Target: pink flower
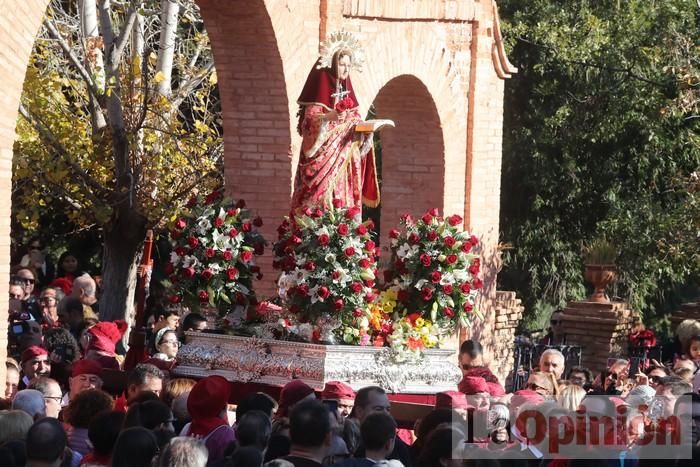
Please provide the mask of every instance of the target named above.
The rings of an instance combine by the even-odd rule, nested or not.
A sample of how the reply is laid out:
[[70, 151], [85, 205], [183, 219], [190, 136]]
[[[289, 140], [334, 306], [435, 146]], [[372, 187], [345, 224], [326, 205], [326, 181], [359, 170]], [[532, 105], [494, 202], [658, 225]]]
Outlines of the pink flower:
[[324, 233], [318, 236], [318, 241], [319, 245], [324, 246], [328, 245], [330, 242], [330, 236]]
[[184, 219], [181, 218], [176, 221], [175, 226], [176, 229], [182, 230], [186, 227], [187, 223], [185, 219]]
[[250, 232], [252, 229], [252, 225], [249, 223], [243, 223], [242, 226], [242, 231], [245, 232]]
[[356, 317], [360, 317], [364, 314], [363, 313], [362, 309], [358, 308], [354, 308], [356, 309], [353, 312], [353, 316]]
[[238, 210], [235, 208], [228, 208], [226, 212], [227, 216], [231, 216], [229, 217], [235, 216], [238, 214]]
[[442, 274], [438, 271], [434, 271], [430, 274], [430, 278], [433, 283], [439, 283], [442, 278]]
[[453, 236], [446, 236], [443, 240], [444, 244], [449, 247], [450, 247], [454, 246], [456, 242]]
[[207, 291], [201, 290], [200, 289], [198, 296], [200, 300], [200, 301], [205, 302], [209, 300], [209, 295]]
[[210, 248], [207, 248], [205, 251], [205, 256], [208, 258], [213, 258], [215, 255], [216, 254], [214, 249]]
[[439, 209], [435, 207], [428, 211], [428, 213], [435, 217], [439, 217]]
[[343, 309], [344, 305], [344, 301], [340, 298], [336, 298], [333, 302], [333, 303], [335, 310], [339, 311]]
[[447, 284], [443, 285], [443, 292], [448, 295], [451, 295], [453, 292], [453, 286], [450, 284]]
[[431, 258], [428, 254], [424, 253], [422, 254], [421, 254], [419, 258], [422, 265], [426, 267], [429, 267], [431, 264]]
[[317, 294], [320, 298], [325, 300], [330, 294], [330, 292], [328, 288], [324, 286], [318, 287]]
[[369, 240], [366, 242], [365, 243], [365, 249], [369, 252], [371, 253], [376, 247], [375, 241]]
[[192, 248], [198, 247], [199, 241], [196, 237], [192, 236], [191, 236], [187, 238], [188, 245]]
[[467, 302], [463, 304], [463, 310], [467, 313], [471, 313], [473, 310], [473, 306], [471, 303]]
[[181, 301], [181, 297], [179, 295], [175, 294], [174, 295], [170, 295], [168, 298], [168, 301], [173, 304], [176, 304], [180, 302]]
[[304, 268], [309, 271], [312, 271], [316, 269], [316, 266], [314, 262], [310, 260], [304, 264]]
[[186, 255], [187, 253], [187, 249], [184, 247], [180, 246], [175, 249], [176, 254], [181, 257]]
[[334, 280], [338, 280], [341, 276], [340, 272], [338, 271], [333, 271], [331, 274], [331, 278]]
[[471, 288], [470, 284], [465, 282], [466, 283], [461, 284], [460, 288], [461, 292], [465, 294], [469, 294], [471, 292]]
[[370, 263], [368, 259], [364, 258], [358, 262], [358, 265], [362, 268], [368, 268], [370, 265]]
[[458, 259], [457, 255], [451, 254], [446, 257], [446, 262], [449, 264], [454, 264], [456, 263]]
[[344, 204], [343, 200], [336, 198], [332, 200], [332, 202], [333, 206], [338, 209], [343, 207], [344, 205]]
[[409, 299], [409, 294], [407, 290], [403, 289], [402, 289], [398, 291], [397, 296], [399, 302], [406, 303]]
[[233, 267], [226, 269], [226, 274], [229, 281], [233, 281], [237, 278], [239, 273], [237, 269]]
[[433, 218], [433, 216], [429, 213], [425, 213], [422, 217], [421, 219], [425, 224], [429, 224], [432, 222]]
[[469, 253], [473, 245], [472, 244], [470, 241], [466, 241], [462, 244], [461, 250], [465, 253]]
[[368, 233], [368, 229], [367, 228], [364, 224], [361, 224], [357, 227], [356, 232], [359, 235], [364, 235]]
[[433, 293], [432, 289], [431, 289], [427, 287], [423, 287], [421, 291], [421, 296], [422, 300], [427, 301], [429, 301], [432, 297]]
[[207, 268], [201, 272], [201, 276], [204, 280], [208, 281], [209, 280], [213, 277], [213, 273], [211, 269]]
[[474, 235], [471, 235], [470, 239], [470, 243], [472, 243], [472, 245], [477, 245], [479, 242], [478, 238]]
[[472, 264], [469, 268], [469, 272], [473, 275], [478, 274], [480, 268], [478, 264]]
[[337, 231], [339, 235], [344, 236], [348, 235], [349, 229], [347, 224], [342, 223], [337, 226]]
[[253, 252], [249, 251], [246, 250], [246, 251], [241, 252], [240, 257], [243, 262], [249, 262], [253, 257]]
[[364, 298], [367, 303], [371, 303], [374, 302], [375, 298], [375, 295], [371, 292], [369, 292], [365, 294]]
[[391, 229], [389, 233], [389, 237], [393, 239], [397, 239], [398, 238], [400, 234], [399, 230], [395, 229]]
[[309, 288], [307, 284], [302, 284], [298, 286], [297, 291], [300, 296], [304, 297], [308, 296], [309, 292]]
[[444, 307], [443, 310], [444, 315], [450, 318], [454, 317], [455, 314], [451, 307]]
[[427, 235], [428, 240], [433, 241], [434, 241], [437, 239], [438, 235], [437, 231], [433, 230], [431, 230]]
[[349, 247], [344, 250], [344, 253], [346, 257], [350, 257], [354, 256], [356, 252], [354, 248], [355, 247]]
[[229, 232], [229, 237], [233, 238], [237, 236], [239, 232], [238, 231], [235, 227], [232, 227]]
[[215, 227], [219, 228], [219, 227], [223, 226], [224, 222], [223, 218], [217, 217], [214, 222]]
[[483, 287], [483, 283], [479, 278], [475, 278], [472, 282], [472, 284], [473, 288], [478, 289], [482, 288]]
[[357, 294], [361, 293], [363, 289], [363, 285], [361, 283], [357, 282], [353, 282], [351, 285], [351, 290], [356, 294]]
[[409, 244], [414, 245], [418, 244], [420, 241], [420, 237], [419, 235], [415, 233], [411, 233], [408, 238], [408, 240]]
[[226, 261], [230, 261], [233, 259], [233, 255], [231, 251], [229, 250], [227, 250], [222, 253], [222, 255], [224, 260]]

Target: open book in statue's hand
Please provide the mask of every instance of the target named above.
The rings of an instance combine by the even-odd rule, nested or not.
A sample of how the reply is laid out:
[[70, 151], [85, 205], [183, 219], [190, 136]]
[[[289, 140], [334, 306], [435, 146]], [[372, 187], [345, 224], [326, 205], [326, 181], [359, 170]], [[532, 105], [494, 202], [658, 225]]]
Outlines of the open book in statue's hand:
[[391, 120], [385, 119], [378, 119], [374, 120], [369, 120], [358, 123], [355, 127], [355, 132], [373, 132], [377, 131], [386, 126], [395, 127], [395, 123]]

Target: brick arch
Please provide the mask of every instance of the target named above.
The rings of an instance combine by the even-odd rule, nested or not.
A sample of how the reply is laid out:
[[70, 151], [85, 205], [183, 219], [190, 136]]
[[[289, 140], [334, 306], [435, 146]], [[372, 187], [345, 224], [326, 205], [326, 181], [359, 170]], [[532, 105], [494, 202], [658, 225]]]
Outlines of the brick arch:
[[417, 78], [411, 75], [400, 75], [387, 83], [379, 92], [373, 103], [378, 115], [391, 115], [396, 124], [396, 128], [384, 131], [381, 136], [382, 178], [382, 192], [381, 217], [383, 226], [381, 244], [388, 245], [386, 240], [390, 226], [397, 225], [400, 217], [403, 213], [421, 214], [426, 210], [433, 207], [442, 207], [444, 197], [445, 177], [444, 145], [441, 124], [436, 105], [426, 86]]
[[[461, 214], [464, 210], [465, 192], [467, 121], [466, 83], [463, 75], [459, 73], [458, 57], [446, 47], [445, 38], [436, 33], [436, 29], [427, 27], [421, 23], [411, 23], [405, 24], [397, 22], [386, 25], [380, 33], [365, 42], [366, 64], [362, 73], [354, 75], [353, 82], [361, 98], [361, 106], [376, 102], [380, 95], [393, 80], [399, 79], [408, 84], [404, 77], [413, 76], [413, 83], [419, 82], [423, 90], [423, 95], [428, 96], [433, 105], [423, 105], [426, 114], [421, 117], [416, 109], [410, 110], [416, 119], [433, 120], [437, 122], [436, 131], [431, 133], [433, 140], [430, 150], [440, 150], [442, 168], [439, 172], [444, 183], [438, 191], [440, 196], [434, 194], [430, 197], [431, 207], [437, 207], [444, 212]], [[394, 103], [377, 109], [377, 118], [389, 118], [397, 121], [397, 128], [386, 130], [382, 137], [392, 139], [391, 132], [401, 133], [400, 123], [403, 105], [400, 93], [393, 97]], [[422, 202], [415, 205], [423, 209], [427, 204]], [[415, 158], [423, 157], [415, 154]]]

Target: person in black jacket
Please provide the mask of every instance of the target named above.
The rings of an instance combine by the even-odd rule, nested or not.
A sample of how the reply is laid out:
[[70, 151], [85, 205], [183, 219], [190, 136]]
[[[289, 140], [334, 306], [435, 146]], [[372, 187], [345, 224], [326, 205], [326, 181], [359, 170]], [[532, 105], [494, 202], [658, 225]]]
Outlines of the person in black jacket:
[[[381, 387], [375, 386], [369, 386], [360, 389], [356, 394], [355, 403], [351, 416], [357, 419], [361, 425], [370, 414], [378, 412], [388, 414], [390, 414], [391, 405], [386, 393]], [[389, 459], [395, 459], [401, 461], [405, 467], [411, 467], [411, 457], [409, 447], [399, 437], [395, 437], [394, 448], [386, 458]], [[363, 444], [354, 455], [358, 458], [367, 458], [365, 446]]]

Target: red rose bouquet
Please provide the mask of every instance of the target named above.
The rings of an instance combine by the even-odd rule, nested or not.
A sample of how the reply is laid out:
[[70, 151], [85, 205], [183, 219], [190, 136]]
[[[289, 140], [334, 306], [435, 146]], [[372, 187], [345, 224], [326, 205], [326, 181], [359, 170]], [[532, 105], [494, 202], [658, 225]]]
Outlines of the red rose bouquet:
[[444, 335], [454, 332], [458, 323], [468, 328], [475, 315], [479, 316], [475, 304], [478, 292], [482, 285], [479, 275], [481, 265], [479, 257], [473, 253], [473, 249], [478, 243], [478, 238], [462, 230], [462, 218], [456, 214], [445, 219], [441, 217], [437, 209], [432, 209], [424, 214], [420, 219], [414, 220], [408, 215], [404, 215], [401, 222], [402, 230], [394, 229], [390, 231], [392, 257], [390, 267], [385, 273], [388, 290], [394, 291], [396, 298], [395, 310], [401, 319], [411, 315], [413, 324], [420, 318]]
[[253, 278], [261, 279], [260, 268], [255, 263], [254, 256], [263, 254], [266, 242], [257, 230], [262, 224], [260, 217], [254, 217], [243, 201], [234, 202], [223, 197], [222, 191], [216, 191], [205, 197], [195, 197], [190, 200], [183, 215], [171, 224], [170, 237], [173, 250], [166, 268], [168, 278], [164, 283], [172, 292], [168, 299], [173, 303], [188, 302], [192, 305], [198, 303], [208, 303], [225, 313], [234, 305], [246, 306], [257, 303], [253, 289]]
[[376, 270], [376, 246], [372, 238], [372, 221], [362, 223], [361, 209], [357, 207], [344, 208], [339, 200], [334, 200], [333, 207], [325, 210], [318, 208], [308, 208], [292, 221], [287, 219], [278, 229], [279, 239], [274, 246], [275, 259], [272, 265], [281, 272], [278, 282], [280, 296], [288, 310], [292, 321], [303, 325], [311, 333], [311, 340], [330, 341], [330, 333], [342, 338], [340, 329], [342, 325], [364, 315], [370, 303], [376, 300], [374, 290]]

